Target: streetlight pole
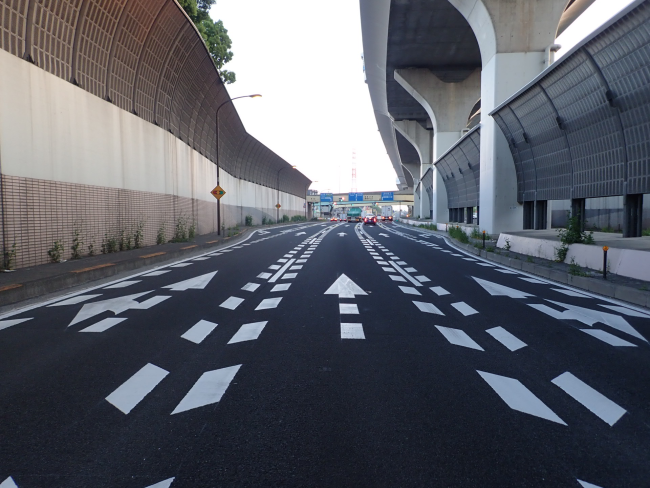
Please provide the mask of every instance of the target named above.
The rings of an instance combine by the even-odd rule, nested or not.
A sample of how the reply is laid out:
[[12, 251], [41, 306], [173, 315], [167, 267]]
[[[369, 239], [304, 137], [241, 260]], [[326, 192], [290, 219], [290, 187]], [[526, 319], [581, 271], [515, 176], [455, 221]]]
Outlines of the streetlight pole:
[[[279, 219], [280, 199], [280, 173], [285, 169], [289, 168], [289, 166], [284, 166], [286, 167], [284, 167], [277, 171], [277, 195], [276, 216], [276, 223], [279, 223]], [[296, 166], [290, 166], [292, 169], [296, 169]]]
[[[254, 95], [249, 95], [232, 98], [224, 102], [217, 108], [215, 117], [216, 125], [216, 154], [217, 176], [217, 187], [220, 183], [220, 174], [219, 151], [219, 138], [220, 134], [219, 123], [219, 112], [222, 107], [227, 104], [232, 102], [237, 99], [244, 98], [257, 98], [262, 96], [259, 94], [252, 94]], [[217, 234], [221, 236], [221, 219], [220, 202], [220, 198], [217, 201]]]

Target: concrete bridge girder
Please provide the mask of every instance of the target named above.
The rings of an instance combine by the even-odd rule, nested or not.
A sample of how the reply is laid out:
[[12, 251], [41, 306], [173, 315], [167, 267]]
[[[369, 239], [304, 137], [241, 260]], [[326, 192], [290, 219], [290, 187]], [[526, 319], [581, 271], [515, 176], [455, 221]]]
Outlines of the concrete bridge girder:
[[[413, 190], [416, 190], [421, 178], [432, 165], [432, 140], [431, 131], [424, 128], [417, 121], [411, 120], [404, 120], [402, 121], [393, 121], [393, 125], [397, 131], [405, 137], [407, 141], [411, 143], [418, 153], [420, 160], [420, 165], [408, 164], [402, 163], [413, 176], [414, 184]], [[427, 197], [423, 197], [423, 189], [420, 189], [420, 196], [414, 195], [414, 212], [424, 218], [430, 216], [430, 204]]]
[[477, 39], [482, 58], [481, 85], [481, 137], [480, 158], [481, 162], [480, 189], [481, 226], [493, 233], [509, 229], [521, 229], [523, 225], [523, 206], [517, 203], [516, 189], [517, 185], [514, 164], [507, 142], [493, 119], [488, 114], [501, 103], [540, 73], [546, 66], [545, 49], [554, 43], [559, 23], [569, 0], [522, 1], [518, 0], [448, 0], [467, 20]]

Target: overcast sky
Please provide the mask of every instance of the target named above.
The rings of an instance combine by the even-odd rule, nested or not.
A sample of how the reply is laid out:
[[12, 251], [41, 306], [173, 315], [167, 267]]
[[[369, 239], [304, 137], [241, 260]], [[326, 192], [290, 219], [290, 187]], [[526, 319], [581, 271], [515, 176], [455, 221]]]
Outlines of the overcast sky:
[[[354, 153], [356, 155], [357, 191], [394, 190], [396, 177], [378, 132], [368, 91], [363, 76], [361, 27], [358, 0], [329, 0], [325, 2], [302, 0], [219, 0], [211, 12], [213, 19], [222, 19], [233, 42], [234, 59], [225, 67], [237, 74], [237, 82], [227, 86], [231, 97], [261, 92], [263, 98], [238, 100], [234, 102], [248, 132], [258, 139], [315, 182], [311, 188], [321, 191], [347, 192], [352, 189], [351, 171]], [[598, 0], [557, 40], [563, 46], [560, 55], [633, 0]]]

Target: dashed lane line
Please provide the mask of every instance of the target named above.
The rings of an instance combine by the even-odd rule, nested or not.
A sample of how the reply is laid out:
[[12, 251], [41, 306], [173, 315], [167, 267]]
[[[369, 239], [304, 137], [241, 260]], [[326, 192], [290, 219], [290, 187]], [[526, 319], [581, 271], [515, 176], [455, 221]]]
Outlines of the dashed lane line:
[[486, 330], [486, 332], [503, 345], [511, 351], [515, 351], [522, 348], [528, 345], [522, 341], [502, 327], [499, 326]]
[[240, 328], [230, 340], [227, 344], [232, 344], [240, 342], [255, 340], [259, 337], [264, 328], [269, 321], [261, 321], [259, 322], [243, 324]]
[[435, 287], [430, 287], [430, 290], [434, 292], [435, 294], [439, 296], [449, 295], [451, 293], [442, 287], [438, 286]]
[[273, 298], [263, 299], [260, 303], [255, 309], [256, 311], [259, 310], [273, 309], [277, 307], [282, 299], [282, 297], [276, 297], [278, 298]]
[[220, 305], [220, 307], [232, 310], [236, 309], [243, 301], [244, 303], [244, 299], [233, 296], [231, 296]]
[[464, 302], [456, 302], [458, 303], [453, 303], [450, 305], [459, 311], [459, 312], [465, 316], [473, 315], [479, 313], [475, 309], [468, 305]]
[[182, 335], [180, 337], [196, 344], [200, 344], [217, 326], [218, 324], [205, 320], [201, 320], [198, 322]]
[[129, 414], [131, 410], [162, 381], [169, 373], [169, 372], [150, 363], [148, 363], [124, 383], [109, 395], [106, 400], [125, 414]]
[[437, 324], [435, 327], [439, 330], [442, 335], [446, 338], [449, 343], [460, 346], [481, 351], [485, 350], [479, 345], [465, 332], [463, 330], [439, 326]]
[[206, 372], [201, 376], [190, 390], [173, 411], [172, 415], [219, 402], [242, 365], [238, 365]]

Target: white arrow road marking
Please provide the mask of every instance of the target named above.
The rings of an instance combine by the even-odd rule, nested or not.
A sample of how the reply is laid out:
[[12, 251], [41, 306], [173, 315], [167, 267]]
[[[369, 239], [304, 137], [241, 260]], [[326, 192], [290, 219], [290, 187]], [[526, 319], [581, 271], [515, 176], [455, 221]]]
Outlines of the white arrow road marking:
[[83, 305], [83, 306], [72, 321], [68, 326], [69, 327], [77, 323], [100, 314], [107, 311], [112, 311], [116, 315], [127, 310], [141, 308], [141, 304], [134, 299], [153, 292], [151, 291], [105, 300]]
[[245, 291], [254, 292], [260, 285], [256, 283], [253, 283], [249, 282], [241, 288], [241, 289]]
[[259, 230], [257, 231], [259, 234], [259, 235], [263, 235], [271, 233], [269, 231]]
[[634, 317], [646, 318], [650, 318], [650, 314], [640, 312], [620, 306], [608, 305], [603, 304], [599, 304], [599, 306], [607, 308], [615, 311], [622, 314]]
[[430, 287], [430, 290], [437, 294], [439, 296], [447, 295], [451, 293], [439, 286], [435, 286], [437, 287]]
[[569, 395], [588, 409], [606, 423], [613, 426], [627, 411], [579, 379], [569, 372], [565, 372], [556, 378], [552, 380], [552, 383], [559, 387]]
[[474, 277], [472, 277], [475, 281], [485, 289], [490, 295], [495, 296], [507, 296], [513, 298], [526, 298], [534, 295], [527, 293], [495, 283]]
[[451, 328], [439, 326], [436, 325], [436, 327], [441, 333], [451, 344], [482, 351], [485, 350], [480, 346], [463, 331], [458, 329]]
[[620, 347], [637, 347], [637, 345], [624, 340], [605, 331], [598, 329], [579, 329], [584, 332], [604, 342], [613, 346]]
[[171, 415], [187, 411], [196, 408], [212, 404], [219, 402], [242, 364], [207, 372], [202, 375], [174, 410]]
[[353, 298], [357, 295], [367, 295], [367, 293], [362, 289], [354, 282], [344, 274], [341, 274], [337, 279], [324, 293], [325, 294], [337, 295], [341, 298]]
[[427, 313], [431, 313], [445, 316], [444, 315], [436, 306], [430, 303], [425, 302], [413, 301], [414, 304], [418, 307], [420, 311]]
[[216, 328], [218, 324], [205, 320], [201, 320], [192, 327], [184, 333], [181, 337], [187, 340], [196, 344], [200, 343]]
[[362, 325], [361, 323], [341, 323], [341, 339], [365, 339], [365, 336]]
[[168, 479], [149, 486], [145, 488], [169, 488], [173, 482], [175, 478], [173, 477]]
[[17, 319], [0, 321], [0, 330], [2, 330], [21, 323], [31, 320], [33, 320], [33, 318], [24, 318], [22, 319]]
[[236, 334], [232, 337], [228, 344], [231, 344], [246, 341], [255, 340], [258, 338], [268, 321], [262, 321], [260, 322], [243, 324]]
[[148, 363], [106, 398], [106, 400], [125, 414], [127, 414], [149, 393], [169, 374], [169, 372], [150, 363]]
[[455, 308], [461, 313], [465, 316], [473, 315], [478, 313], [479, 312], [474, 309], [468, 305], [464, 302], [459, 302], [455, 303], [450, 304]]
[[520, 340], [512, 334], [505, 329], [499, 326], [485, 331], [511, 351], [517, 350], [527, 346], [527, 344]]
[[184, 291], [190, 289], [204, 289], [209, 284], [212, 279], [217, 273], [216, 271], [185, 280], [171, 285], [164, 286], [163, 288], [172, 290], [173, 291]]
[[127, 287], [141, 282], [141, 280], [135, 280], [133, 281], [122, 281], [110, 286], [104, 287], [104, 289], [115, 289]]
[[601, 488], [600, 486], [590, 483], [577, 479], [578, 483], [584, 488]]
[[350, 303], [341, 303], [339, 304], [340, 314], [359, 314], [358, 306], [356, 304]]
[[257, 310], [261, 310], [277, 308], [277, 307], [282, 299], [282, 297], [277, 297], [279, 298], [271, 298], [262, 300], [262, 302], [254, 309]]
[[561, 419], [548, 407], [526, 387], [522, 383], [515, 379], [476, 370], [479, 374], [510, 408], [521, 412], [561, 424], [566, 426], [567, 424]]
[[81, 295], [70, 298], [54, 304], [48, 305], [48, 307], [53, 307], [60, 306], [77, 304], [88, 300], [94, 298], [101, 296], [101, 294], [93, 294], [91, 295]]
[[220, 305], [220, 307], [232, 310], [236, 309], [244, 300], [244, 299], [232, 296], [225, 301]]
[[0, 485], [0, 488], [18, 488], [14, 481], [13, 481], [12, 477], [8, 477], [7, 479], [3, 481]]
[[126, 320], [126, 318], [107, 318], [103, 320], [84, 329], [80, 330], [80, 332], [94, 332], [99, 333], [103, 332], [120, 323]]

